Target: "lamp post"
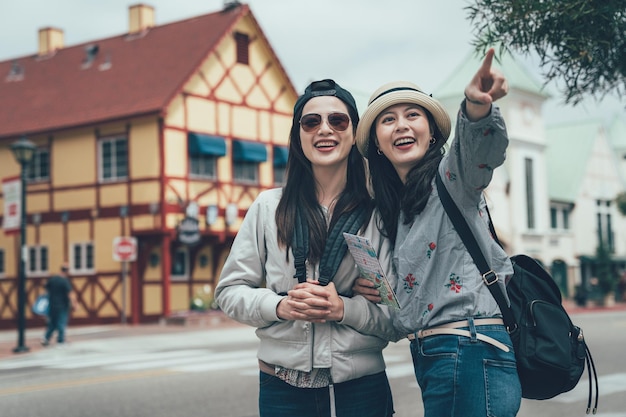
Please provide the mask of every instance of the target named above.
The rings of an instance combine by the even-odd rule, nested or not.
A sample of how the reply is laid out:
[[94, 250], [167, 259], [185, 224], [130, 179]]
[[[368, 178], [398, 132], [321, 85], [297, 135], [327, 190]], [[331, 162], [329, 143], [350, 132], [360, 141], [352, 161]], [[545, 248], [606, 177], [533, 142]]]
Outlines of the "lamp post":
[[26, 186], [27, 168], [33, 157], [36, 147], [34, 144], [22, 136], [20, 140], [11, 145], [11, 150], [15, 158], [20, 165], [21, 169], [21, 203], [20, 226], [20, 252], [18, 284], [18, 345], [14, 348], [13, 352], [18, 353], [30, 350], [25, 344], [24, 336], [25, 330], [25, 309], [26, 299], [25, 282], [26, 278], [25, 274], [27, 249], [26, 244]]

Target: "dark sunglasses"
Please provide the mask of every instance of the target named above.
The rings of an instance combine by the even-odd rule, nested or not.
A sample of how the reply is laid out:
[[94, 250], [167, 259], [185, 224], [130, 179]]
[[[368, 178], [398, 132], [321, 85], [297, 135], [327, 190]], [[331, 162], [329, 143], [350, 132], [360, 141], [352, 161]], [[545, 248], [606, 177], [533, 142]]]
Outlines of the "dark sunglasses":
[[[331, 128], [336, 131], [344, 131], [348, 128], [350, 121], [350, 117], [344, 113], [339, 113], [337, 112], [328, 114], [327, 121]], [[305, 132], [309, 133], [319, 128], [322, 122], [322, 115], [314, 113], [310, 113], [302, 116], [300, 120], [300, 124], [302, 128]]]

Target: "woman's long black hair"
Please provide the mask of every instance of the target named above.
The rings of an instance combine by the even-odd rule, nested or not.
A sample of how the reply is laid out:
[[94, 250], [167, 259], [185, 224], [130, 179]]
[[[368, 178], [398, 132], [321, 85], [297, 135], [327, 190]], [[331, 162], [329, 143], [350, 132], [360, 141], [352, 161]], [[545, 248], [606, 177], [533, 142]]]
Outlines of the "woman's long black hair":
[[[316, 191], [317, 187], [310, 162], [306, 157], [303, 151], [301, 142], [299, 121], [302, 115], [301, 108], [294, 116], [290, 133], [289, 148], [289, 155], [286, 170], [286, 182], [275, 216], [277, 227], [279, 244], [286, 246], [287, 260], [289, 256], [289, 248], [293, 246], [293, 233], [296, 220], [296, 211], [299, 206], [301, 213], [308, 223], [309, 227], [309, 261], [318, 262], [322, 256], [328, 233], [342, 214], [351, 211], [361, 204], [366, 204], [368, 208], [368, 215], [364, 218], [369, 221], [372, 208], [371, 198], [368, 191], [365, 162], [354, 144], [348, 157], [347, 170], [347, 182], [334, 207], [330, 224], [328, 228], [322, 208], [318, 202]], [[352, 124], [354, 134], [358, 121], [358, 115], [347, 105]]]
[[401, 213], [405, 224], [411, 223], [417, 214], [422, 212], [432, 191], [432, 182], [444, 153], [442, 148], [445, 141], [430, 112], [424, 109], [427, 115], [432, 135], [437, 141], [430, 146], [424, 156], [407, 174], [406, 183], [403, 184], [394, 167], [387, 157], [378, 153], [378, 148], [376, 144], [376, 122], [378, 118], [372, 124], [369, 135], [368, 158], [370, 177], [375, 206], [381, 216], [378, 226], [381, 233], [395, 245], [398, 224]]

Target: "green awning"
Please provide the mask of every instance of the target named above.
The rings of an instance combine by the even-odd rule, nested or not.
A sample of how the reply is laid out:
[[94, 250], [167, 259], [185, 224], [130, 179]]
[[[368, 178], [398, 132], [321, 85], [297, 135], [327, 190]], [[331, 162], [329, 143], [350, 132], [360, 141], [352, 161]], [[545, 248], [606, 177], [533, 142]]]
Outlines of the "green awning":
[[226, 143], [224, 138], [222, 137], [189, 132], [188, 135], [188, 150], [190, 155], [201, 155], [222, 156], [226, 156]]
[[265, 144], [256, 142], [233, 140], [232, 144], [233, 146], [233, 159], [238, 162], [263, 162], [267, 160], [267, 150]]
[[277, 167], [282, 167], [286, 166], [288, 158], [288, 147], [284, 146], [274, 146], [273, 149], [274, 152], [273, 165]]

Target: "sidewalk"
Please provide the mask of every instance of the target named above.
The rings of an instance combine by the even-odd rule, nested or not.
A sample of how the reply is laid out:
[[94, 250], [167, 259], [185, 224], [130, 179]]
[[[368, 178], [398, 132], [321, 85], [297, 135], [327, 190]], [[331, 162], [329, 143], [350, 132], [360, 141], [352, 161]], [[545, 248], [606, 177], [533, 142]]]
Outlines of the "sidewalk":
[[562, 304], [569, 314], [572, 315], [584, 313], [600, 312], [615, 311], [626, 311], [626, 302], [615, 302], [614, 305], [608, 306], [599, 306], [591, 304], [586, 306], [578, 306], [574, 300], [569, 299], [565, 299]]
[[[183, 315], [175, 316], [168, 320], [163, 320], [159, 323], [143, 324], [116, 324], [81, 326], [71, 326], [71, 320], [66, 331], [66, 343], [70, 344], [93, 340], [122, 337], [172, 333], [172, 334], [207, 329], [214, 329], [238, 326], [245, 326], [227, 317], [221, 312], [210, 312], [187, 315], [187, 320], [183, 320]], [[26, 328], [25, 335], [25, 345], [30, 350], [20, 353], [14, 353], [13, 349], [17, 346], [18, 334], [17, 329], [0, 331], [0, 361], [4, 358], [30, 354], [47, 349], [56, 349], [56, 332], [53, 337], [49, 347], [43, 347], [40, 343], [46, 327]]]
[[[135, 325], [129, 324], [96, 325], [92, 326], [75, 326], [69, 325], [67, 331], [67, 343], [71, 344], [86, 341], [120, 337], [162, 334], [170, 333], [174, 334], [183, 332], [244, 326], [227, 317], [221, 312], [212, 311], [207, 313], [192, 313], [185, 315], [174, 316], [160, 323]], [[43, 347], [40, 342], [45, 330], [43, 327], [25, 329], [25, 345], [29, 348], [28, 352], [16, 353], [12, 351], [17, 345], [18, 334], [17, 329], [0, 331], [0, 359], [22, 355], [28, 355], [46, 349], [56, 349], [55, 338], [49, 347]], [[626, 303], [617, 303], [613, 306], [608, 307], [592, 306], [583, 307], [577, 306], [573, 300], [564, 300], [563, 305], [571, 315], [613, 311], [622, 311], [626, 313]]]

